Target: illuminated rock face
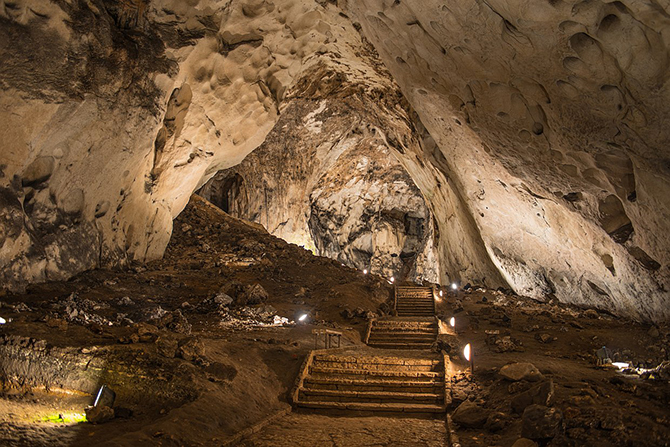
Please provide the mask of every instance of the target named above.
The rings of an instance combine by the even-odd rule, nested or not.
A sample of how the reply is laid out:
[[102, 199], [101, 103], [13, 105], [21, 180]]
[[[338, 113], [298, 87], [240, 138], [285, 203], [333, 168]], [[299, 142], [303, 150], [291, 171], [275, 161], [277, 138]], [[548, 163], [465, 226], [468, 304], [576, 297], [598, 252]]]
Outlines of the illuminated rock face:
[[[260, 147], [249, 155], [241, 164], [219, 173], [207, 183], [199, 193], [232, 215], [261, 223], [274, 235], [350, 266], [389, 278], [436, 281], [441, 277], [433, 239], [433, 218], [420, 192], [389, 147], [383, 128], [398, 128], [404, 113], [365, 98], [341, 98], [333, 91], [326, 100], [296, 100], [284, 110], [277, 124]], [[346, 83], [337, 89], [344, 91], [355, 86]], [[412, 141], [412, 135], [407, 127], [406, 141]]]
[[[583, 1], [524, 2], [505, 0], [443, 2], [434, 0], [287, 1], [137, 0], [61, 3], [21, 0], [0, 7], [1, 70], [0, 147], [0, 279], [5, 287], [19, 288], [30, 282], [68, 277], [88, 267], [159, 258], [171, 234], [172, 219], [183, 209], [190, 194], [222, 169], [234, 166], [260, 144], [280, 146], [283, 128], [307, 127], [303, 120], [325, 100], [328, 110], [348, 99], [361, 101], [352, 109], [362, 117], [369, 144], [350, 151], [351, 161], [368, 149], [392, 152], [418, 188], [434, 218], [435, 264], [440, 280], [482, 282], [539, 298], [552, 294], [562, 301], [598, 306], [636, 318], [662, 320], [670, 318], [669, 225], [668, 65], [669, 7], [666, 3]], [[326, 211], [329, 197], [314, 195], [315, 217]], [[309, 228], [307, 214], [290, 216], [296, 228]], [[302, 190], [286, 194], [287, 200], [306, 201]], [[317, 220], [327, 228], [330, 218]]]
[[490, 258], [514, 291], [539, 298], [550, 293], [567, 302], [581, 303], [649, 319], [666, 319], [670, 316], [667, 224], [670, 213], [668, 72], [669, 6], [633, 1], [569, 1], [525, 2], [502, 0], [482, 2], [465, 0], [460, 2], [363, 0], [347, 2], [346, 9], [352, 20], [357, 20], [437, 144], [445, 164], [440, 166], [449, 176], [464, 199]]
[[2, 75], [0, 98], [0, 131], [2, 135], [0, 182], [3, 219], [0, 223], [0, 281], [4, 287], [19, 289], [29, 282], [66, 278], [79, 271], [99, 265], [123, 264], [132, 259], [143, 261], [160, 257], [169, 239], [173, 218], [184, 208], [192, 192], [218, 171], [236, 164], [262, 142], [277, 120], [279, 108], [290, 104], [287, 93], [313, 66], [332, 63], [337, 58], [347, 62], [338, 73], [353, 72], [374, 82], [375, 72], [360, 61], [361, 39], [351, 23], [335, 7], [326, 9], [314, 2], [130, 0], [78, 2], [74, 4], [19, 0], [0, 7]]

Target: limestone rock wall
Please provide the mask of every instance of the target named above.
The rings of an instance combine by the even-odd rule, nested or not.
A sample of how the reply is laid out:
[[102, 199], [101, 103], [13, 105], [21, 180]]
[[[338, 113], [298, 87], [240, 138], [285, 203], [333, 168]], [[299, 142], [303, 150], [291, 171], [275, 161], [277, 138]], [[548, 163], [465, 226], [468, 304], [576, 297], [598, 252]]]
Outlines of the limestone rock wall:
[[3, 203], [0, 227], [0, 278], [3, 288], [20, 289], [30, 282], [64, 278], [96, 265], [115, 265], [161, 257], [171, 233], [172, 219], [183, 209], [193, 191], [219, 170], [234, 165], [263, 141], [278, 117], [287, 89], [303, 77], [303, 72], [334, 55], [357, 64], [360, 36], [339, 10], [310, 0], [278, 2], [263, 1], [95, 0], [84, 2], [51, 2], [35, 0], [0, 1], [0, 133], [4, 145], [0, 149], [0, 185]]
[[[237, 166], [220, 172], [207, 183], [199, 193], [234, 216], [254, 220], [266, 226], [272, 234], [358, 269], [399, 279], [439, 281], [441, 272], [433, 237], [433, 218], [420, 192], [381, 135], [381, 128], [390, 124], [389, 110], [372, 102], [355, 98], [338, 99], [335, 93], [320, 101], [295, 100], [283, 113], [277, 125], [262, 145]], [[343, 92], [353, 87], [345, 82], [338, 89]]]
[[[552, 293], [563, 301], [591, 305], [646, 319], [666, 319], [670, 316], [667, 225], [670, 202], [668, 168], [668, 50], [670, 27], [668, 2], [615, 1], [568, 1], [534, 2], [501, 0], [448, 2], [363, 0], [341, 2], [341, 6], [362, 28], [425, 125], [444, 158], [443, 168], [461, 193], [489, 255], [507, 281], [517, 292], [540, 298]], [[437, 208], [437, 217], [446, 214]]]

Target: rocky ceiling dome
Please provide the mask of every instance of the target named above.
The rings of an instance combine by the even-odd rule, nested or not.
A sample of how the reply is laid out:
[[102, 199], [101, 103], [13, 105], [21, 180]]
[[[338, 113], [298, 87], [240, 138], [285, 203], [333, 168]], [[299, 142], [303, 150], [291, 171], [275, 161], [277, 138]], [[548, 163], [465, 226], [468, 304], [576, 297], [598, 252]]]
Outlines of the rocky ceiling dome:
[[[309, 169], [328, 167], [328, 153], [350, 151], [353, 158], [368, 150], [403, 166], [434, 217], [436, 273], [440, 281], [467, 281], [505, 287], [538, 299], [553, 295], [562, 301], [601, 307], [639, 319], [668, 320], [670, 184], [668, 62], [670, 3], [637, 1], [379, 0], [336, 1], [284, 0], [98, 0], [82, 1], [0, 0], [0, 204], [0, 275], [4, 288], [19, 289], [32, 282], [63, 278], [92, 267], [160, 258], [172, 233], [172, 221], [185, 206], [190, 195], [222, 169], [231, 168], [263, 144], [296, 156], [289, 173], [308, 165], [300, 148], [316, 152]], [[328, 127], [329, 117], [349, 106], [349, 128], [337, 130], [335, 139], [310, 137], [317, 144], [339, 142], [341, 148], [307, 147], [303, 128], [322, 106], [312, 126]], [[287, 192], [298, 176], [272, 178]], [[310, 222], [303, 213], [290, 216], [295, 222]]]

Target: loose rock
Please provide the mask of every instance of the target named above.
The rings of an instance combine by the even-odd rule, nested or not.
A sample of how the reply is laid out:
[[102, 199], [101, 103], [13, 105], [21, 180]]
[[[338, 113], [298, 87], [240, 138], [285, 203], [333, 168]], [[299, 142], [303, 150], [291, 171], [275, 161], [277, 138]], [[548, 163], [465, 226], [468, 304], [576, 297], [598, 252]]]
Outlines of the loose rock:
[[464, 427], [473, 428], [480, 428], [486, 423], [489, 416], [489, 411], [474, 403], [469, 401], [464, 401], [455, 411], [452, 417], [455, 422]]
[[498, 373], [503, 377], [509, 380], [516, 381], [525, 380], [533, 382], [541, 380], [543, 376], [537, 368], [532, 363], [514, 363], [503, 366]]
[[563, 417], [561, 411], [555, 408], [550, 408], [545, 406], [533, 404], [527, 407], [524, 411], [522, 418], [522, 436], [534, 440], [552, 438], [557, 435], [562, 426]]

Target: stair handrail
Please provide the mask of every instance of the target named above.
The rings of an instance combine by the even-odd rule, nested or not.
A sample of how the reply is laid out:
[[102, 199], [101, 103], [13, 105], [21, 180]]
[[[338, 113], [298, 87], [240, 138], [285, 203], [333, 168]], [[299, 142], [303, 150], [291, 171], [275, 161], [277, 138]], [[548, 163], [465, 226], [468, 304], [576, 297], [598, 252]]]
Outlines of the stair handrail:
[[398, 288], [397, 284], [395, 285], [394, 286], [394, 302], [393, 309], [396, 315], [397, 313], [397, 292]]
[[366, 345], [368, 344], [371, 333], [372, 327], [377, 320], [377, 318], [373, 318], [368, 322], [368, 326], [365, 337], [364, 342]]
[[300, 390], [303, 386], [305, 379], [309, 373], [309, 369], [313, 362], [316, 350], [311, 350], [305, 359], [303, 363], [299, 374], [296, 379], [294, 389], [291, 395], [291, 403], [294, 407], [298, 402], [299, 394]]

